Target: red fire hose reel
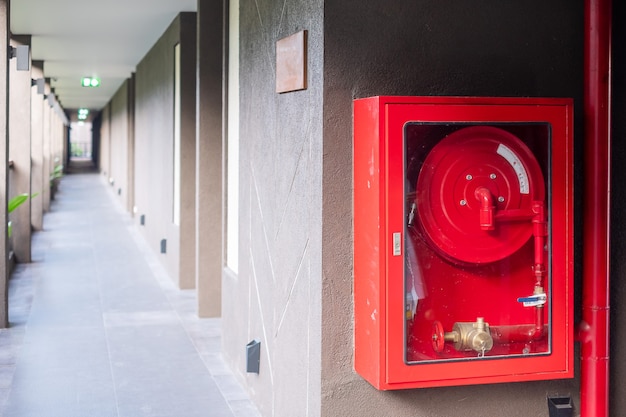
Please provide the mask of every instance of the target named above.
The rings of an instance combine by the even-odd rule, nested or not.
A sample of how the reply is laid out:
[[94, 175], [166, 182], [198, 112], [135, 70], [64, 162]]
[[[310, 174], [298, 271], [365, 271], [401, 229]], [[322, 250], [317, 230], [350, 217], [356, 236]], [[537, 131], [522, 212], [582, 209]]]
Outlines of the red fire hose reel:
[[426, 240], [442, 256], [453, 262], [482, 264], [504, 259], [520, 249], [532, 235], [533, 202], [544, 202], [544, 179], [540, 168], [533, 154], [521, 140], [503, 129], [487, 126], [465, 127], [453, 133], [437, 144], [428, 155], [421, 169], [416, 188], [416, 201], [420, 227]]

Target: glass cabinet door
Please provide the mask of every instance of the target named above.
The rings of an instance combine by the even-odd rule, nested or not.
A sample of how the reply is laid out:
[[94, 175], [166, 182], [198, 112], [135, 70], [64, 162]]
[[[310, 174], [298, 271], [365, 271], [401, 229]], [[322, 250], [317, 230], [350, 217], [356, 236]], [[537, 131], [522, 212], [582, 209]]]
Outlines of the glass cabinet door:
[[405, 270], [406, 319], [405, 360], [411, 364], [433, 361], [487, 360], [492, 358], [549, 354], [551, 349], [550, 292], [551, 285], [550, 254], [550, 171], [551, 127], [548, 123], [500, 124], [428, 123], [409, 122], [404, 126]]

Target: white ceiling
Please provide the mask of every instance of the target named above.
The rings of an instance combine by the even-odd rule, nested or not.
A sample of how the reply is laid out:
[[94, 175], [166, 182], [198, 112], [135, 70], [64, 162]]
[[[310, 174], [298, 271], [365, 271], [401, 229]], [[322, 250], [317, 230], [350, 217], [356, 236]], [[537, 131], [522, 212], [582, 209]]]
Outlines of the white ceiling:
[[[10, 5], [11, 34], [16, 35], [31, 35], [31, 59], [44, 61], [44, 76], [50, 78], [57, 99], [67, 111], [85, 107], [93, 111], [102, 109], [125, 80], [130, 77], [136, 66], [163, 33], [180, 11], [196, 11], [197, 0], [11, 0]], [[101, 86], [97, 88], [86, 88], [81, 86], [81, 79], [86, 76], [101, 78]]]

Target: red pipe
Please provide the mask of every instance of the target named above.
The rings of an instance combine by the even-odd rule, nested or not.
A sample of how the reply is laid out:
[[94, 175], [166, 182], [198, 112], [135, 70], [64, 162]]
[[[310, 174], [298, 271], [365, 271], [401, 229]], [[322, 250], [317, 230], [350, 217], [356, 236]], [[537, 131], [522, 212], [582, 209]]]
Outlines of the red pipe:
[[[547, 334], [547, 330], [543, 324], [539, 325], [537, 323], [533, 324], [510, 325], [494, 326], [490, 326], [489, 328], [494, 344], [499, 344], [522, 343], [536, 341], [543, 339]], [[543, 320], [543, 308], [536, 308], [538, 319], [536, 320]]]
[[540, 290], [543, 294], [543, 282], [546, 270], [545, 263], [545, 241], [548, 234], [547, 227], [547, 221], [543, 201], [533, 201], [533, 211], [534, 215], [532, 220], [534, 240], [534, 258], [535, 288]]
[[585, 49], [584, 110], [585, 138], [584, 151], [585, 172], [583, 218], [583, 289], [582, 322], [579, 329], [581, 347], [581, 417], [608, 417], [609, 369], [609, 211], [610, 181], [610, 100], [611, 22], [611, 0], [585, 0]]

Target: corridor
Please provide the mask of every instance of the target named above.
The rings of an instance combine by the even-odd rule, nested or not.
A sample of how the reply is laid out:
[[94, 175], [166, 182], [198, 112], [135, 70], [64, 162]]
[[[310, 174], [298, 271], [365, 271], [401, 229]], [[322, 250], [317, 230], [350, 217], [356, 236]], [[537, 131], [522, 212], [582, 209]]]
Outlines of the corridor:
[[44, 231], [33, 234], [32, 264], [18, 264], [9, 283], [9, 309], [10, 329], [0, 330], [0, 410], [3, 417], [237, 417], [260, 416], [253, 404], [223, 361], [220, 352], [220, 319], [197, 319], [195, 291], [180, 291], [172, 283], [128, 216], [115, 201], [99, 175], [94, 172], [66, 175], [44, 220]]

